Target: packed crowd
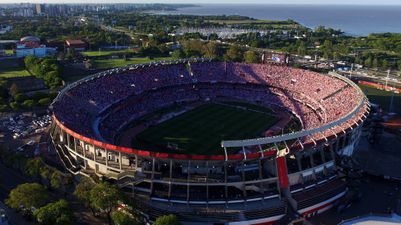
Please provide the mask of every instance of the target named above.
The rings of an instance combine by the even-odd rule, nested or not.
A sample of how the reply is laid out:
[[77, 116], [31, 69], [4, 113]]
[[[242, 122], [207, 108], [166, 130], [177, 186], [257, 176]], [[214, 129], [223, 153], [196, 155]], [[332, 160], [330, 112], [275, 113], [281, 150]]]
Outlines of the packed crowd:
[[165, 65], [141, 67], [124, 73], [120, 73], [104, 76], [100, 78], [84, 82], [83, 82], [78, 86], [68, 91], [70, 95], [76, 98], [83, 98], [87, 100], [89, 104], [91, 104], [103, 109], [107, 108], [112, 104], [131, 95], [158, 88], [175, 84], [190, 83], [191, 79], [189, 73], [184, 64], [175, 64], [173, 65]]
[[[269, 106], [276, 106], [288, 110], [300, 119], [304, 129], [315, 128], [344, 116], [353, 110], [360, 101], [362, 96], [350, 85], [339, 79], [309, 71], [279, 65], [261, 64], [251, 64], [216, 62], [205, 62], [144, 66], [87, 80], [72, 88], [53, 104], [54, 113], [58, 119], [69, 128], [88, 137], [97, 138], [95, 134], [100, 133], [103, 139], [109, 142], [113, 142], [115, 135], [126, 124], [148, 113], [175, 103], [186, 101], [212, 100], [221, 97], [243, 100]], [[93, 126], [94, 118], [100, 118], [99, 128]], [[100, 132], [93, 132], [97, 128]]]

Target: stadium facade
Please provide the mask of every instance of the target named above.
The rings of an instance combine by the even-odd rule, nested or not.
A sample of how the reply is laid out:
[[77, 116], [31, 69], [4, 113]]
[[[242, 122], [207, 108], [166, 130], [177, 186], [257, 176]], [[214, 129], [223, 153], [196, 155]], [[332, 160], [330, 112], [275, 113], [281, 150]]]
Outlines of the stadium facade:
[[[181, 221], [203, 224], [273, 224], [292, 212], [308, 217], [328, 210], [347, 193], [346, 183], [339, 175], [336, 159], [337, 155], [352, 152], [360, 137], [363, 123], [369, 112], [369, 103], [362, 91], [352, 81], [335, 74], [323, 74], [279, 65], [214, 62], [206, 59], [189, 60], [167, 61], [125, 67], [102, 72], [69, 85], [60, 93], [51, 106], [53, 122], [50, 133], [54, 147], [68, 170], [73, 174], [96, 175], [112, 180], [123, 189], [131, 192], [144, 214], [152, 221], [158, 216], [172, 213], [177, 215]], [[300, 130], [267, 137], [263, 136], [244, 140], [222, 140], [220, 153], [196, 155], [173, 149], [169, 151], [142, 150], [120, 145], [118, 137], [130, 126], [145, 115], [173, 104], [219, 101], [219, 99], [236, 100], [264, 106], [291, 114], [302, 125]], [[144, 126], [151, 126], [159, 122], [147, 121]]]

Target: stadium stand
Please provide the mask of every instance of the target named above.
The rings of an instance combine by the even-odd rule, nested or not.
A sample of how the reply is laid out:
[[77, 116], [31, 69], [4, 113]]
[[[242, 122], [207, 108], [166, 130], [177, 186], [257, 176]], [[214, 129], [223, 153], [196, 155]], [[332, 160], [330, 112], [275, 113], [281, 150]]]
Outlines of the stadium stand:
[[[250, 224], [271, 224], [283, 218], [288, 212], [295, 212], [302, 216], [309, 216], [326, 211], [347, 192], [346, 185], [339, 178], [335, 157], [345, 149], [353, 149], [361, 134], [361, 127], [369, 111], [369, 104], [363, 93], [352, 81], [335, 74], [322, 74], [281, 65], [216, 62], [205, 59], [188, 60], [168, 61], [123, 67], [99, 73], [72, 84], [63, 90], [52, 104], [53, 121], [51, 134], [55, 149], [68, 170], [73, 173], [94, 174], [110, 180], [131, 193], [151, 221], [159, 215], [173, 213], [178, 215], [180, 220], [202, 224], [224, 223], [233, 225]], [[251, 139], [239, 140], [221, 140], [221, 149], [218, 154], [190, 154], [179, 150], [174, 144], [159, 147], [166, 151], [157, 151], [153, 149], [137, 149], [120, 145], [119, 138], [128, 127], [140, 124], [142, 130], [175, 116], [173, 112], [158, 120], [143, 119], [151, 114], [175, 105], [188, 105], [222, 100], [229, 101], [239, 101], [291, 114], [300, 124], [300, 130], [273, 136], [261, 135]], [[192, 107], [181, 107], [179, 115]]]

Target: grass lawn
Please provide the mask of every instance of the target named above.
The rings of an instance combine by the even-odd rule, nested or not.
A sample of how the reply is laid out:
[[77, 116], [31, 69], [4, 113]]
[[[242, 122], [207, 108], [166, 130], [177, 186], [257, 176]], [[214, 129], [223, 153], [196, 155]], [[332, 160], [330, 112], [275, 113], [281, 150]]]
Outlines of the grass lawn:
[[110, 68], [126, 66], [128, 65], [135, 64], [145, 63], [153, 61], [168, 60], [173, 58], [169, 57], [165, 57], [149, 59], [148, 57], [143, 57], [145, 58], [131, 58], [126, 60], [122, 59], [109, 59], [93, 60], [93, 64], [95, 68]]
[[0, 68], [0, 77], [7, 78], [17, 77], [30, 76], [29, 72], [24, 68], [23, 67], [19, 67], [17, 68], [8, 68], [4, 69]]
[[[242, 139], [258, 137], [276, 122], [278, 118], [259, 112], [249, 111], [232, 107], [215, 104], [207, 104], [198, 107], [181, 115], [168, 120], [147, 129], [135, 137], [132, 142], [133, 147], [158, 151], [183, 152], [191, 154], [201, 154], [205, 155], [220, 154], [224, 154], [220, 144], [222, 140]], [[176, 145], [179, 150], [170, 150], [166, 148], [168, 143]]]
[[112, 50], [108, 51], [87, 51], [81, 52], [82, 55], [90, 57], [103, 56], [108, 56], [116, 54], [130, 53], [134, 53], [133, 52], [132, 50]]
[[[367, 86], [363, 85], [359, 85], [360, 87], [367, 96], [368, 97], [370, 102], [380, 105], [384, 110], [388, 111], [390, 104], [392, 93], [388, 91], [381, 90]], [[392, 111], [401, 114], [401, 94], [394, 94], [393, 104]]]
[[5, 50], [5, 52], [7, 55], [11, 55], [14, 54], [13, 50]]

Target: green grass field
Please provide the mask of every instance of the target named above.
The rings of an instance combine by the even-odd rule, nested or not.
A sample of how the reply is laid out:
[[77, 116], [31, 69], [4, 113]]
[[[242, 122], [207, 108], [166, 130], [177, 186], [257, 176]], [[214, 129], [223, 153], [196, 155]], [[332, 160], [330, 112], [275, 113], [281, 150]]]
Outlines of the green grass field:
[[24, 68], [23, 67], [20, 67], [16, 68], [0, 68], [0, 77], [4, 78], [21, 77], [26, 76], [30, 76], [29, 72]]
[[135, 137], [132, 142], [133, 147], [158, 151], [169, 151], [166, 147], [168, 143], [177, 145], [179, 151], [169, 150], [171, 151], [192, 154], [201, 154], [205, 155], [224, 154], [220, 144], [222, 140], [242, 139], [249, 138], [254, 138], [259, 136], [276, 122], [278, 118], [259, 112], [249, 111], [232, 107], [215, 104], [207, 104], [198, 107], [183, 114], [154, 126], [147, 129]]
[[5, 52], [7, 55], [11, 55], [14, 54], [13, 50], [9, 49], [10, 50], [5, 50]]
[[[367, 86], [363, 85], [359, 85], [362, 90], [367, 96], [368, 97], [370, 102], [380, 105], [384, 110], [388, 111], [389, 109], [392, 93], [388, 91], [381, 90]], [[394, 97], [392, 111], [401, 114], [401, 94], [394, 94]]]
[[131, 50], [111, 50], [109, 51], [87, 51], [81, 52], [82, 55], [90, 57], [108, 56], [114, 55], [116, 54], [133, 53], [133, 51]]
[[126, 60], [124, 59], [105, 59], [93, 60], [93, 64], [95, 68], [110, 68], [126, 66], [128, 65], [135, 64], [145, 63], [153, 61], [168, 60], [172, 59], [171, 57], [167, 57], [155, 58], [151, 59], [147, 57], [142, 57], [144, 58], [131, 58]]

